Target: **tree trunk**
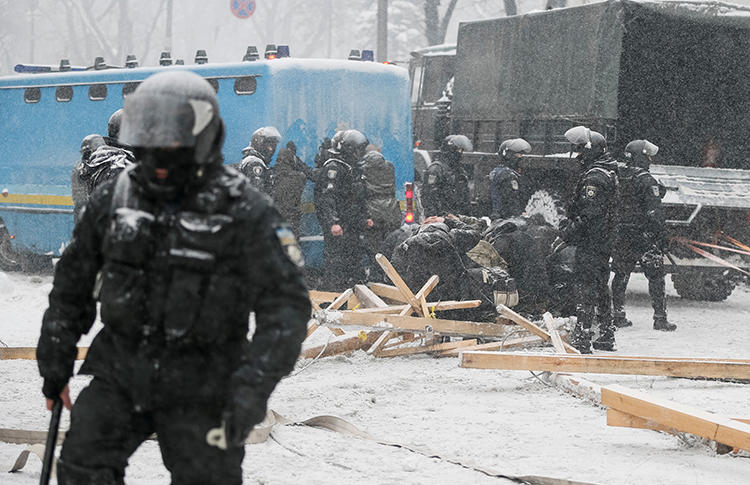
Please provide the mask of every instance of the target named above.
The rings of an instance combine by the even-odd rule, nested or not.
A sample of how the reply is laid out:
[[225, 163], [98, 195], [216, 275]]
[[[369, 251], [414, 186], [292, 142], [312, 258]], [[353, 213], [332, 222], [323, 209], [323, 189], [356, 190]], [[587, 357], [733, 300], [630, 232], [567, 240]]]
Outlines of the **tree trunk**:
[[506, 16], [510, 16], [517, 15], [517, 8], [516, 1], [514, 0], [504, 0], [504, 4], [506, 15]]
[[[451, 0], [441, 21], [438, 8], [440, 4], [440, 0], [425, 0], [424, 6], [425, 18], [426, 37], [428, 45], [438, 45], [444, 43], [448, 27], [454, 10], [458, 0]], [[507, 2], [512, 0], [504, 0]]]

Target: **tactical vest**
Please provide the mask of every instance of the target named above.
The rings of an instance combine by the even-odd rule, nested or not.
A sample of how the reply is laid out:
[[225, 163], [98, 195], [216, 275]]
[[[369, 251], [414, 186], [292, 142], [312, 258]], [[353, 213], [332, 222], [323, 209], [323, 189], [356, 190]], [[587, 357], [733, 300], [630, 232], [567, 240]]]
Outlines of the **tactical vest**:
[[[244, 287], [242, 252], [235, 220], [231, 212], [235, 202], [226, 187], [218, 187], [219, 195], [226, 201], [210, 213], [184, 210], [165, 210], [140, 195], [128, 169], [117, 177], [110, 208], [109, 226], [105, 233], [102, 251], [104, 257], [98, 298], [101, 303], [101, 318], [105, 326], [121, 337], [133, 341], [162, 336], [168, 345], [203, 345], [245, 338], [244, 331], [249, 312], [247, 303], [251, 296]], [[207, 204], [191, 204], [205, 208]]]

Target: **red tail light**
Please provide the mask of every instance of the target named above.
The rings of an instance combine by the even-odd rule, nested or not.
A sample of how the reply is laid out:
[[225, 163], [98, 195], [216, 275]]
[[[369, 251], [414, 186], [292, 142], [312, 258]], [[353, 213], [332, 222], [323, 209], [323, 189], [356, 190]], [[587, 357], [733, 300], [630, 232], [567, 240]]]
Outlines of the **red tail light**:
[[413, 183], [407, 182], [405, 185], [405, 194], [406, 210], [405, 219], [404, 219], [406, 223], [414, 223], [414, 202]]

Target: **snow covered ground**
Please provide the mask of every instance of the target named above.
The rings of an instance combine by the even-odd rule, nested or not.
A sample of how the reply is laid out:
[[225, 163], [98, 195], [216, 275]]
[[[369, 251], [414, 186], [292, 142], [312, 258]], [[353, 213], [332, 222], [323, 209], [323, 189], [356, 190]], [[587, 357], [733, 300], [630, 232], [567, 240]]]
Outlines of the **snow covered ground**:
[[[359, 352], [351, 356], [321, 359], [300, 373], [284, 380], [271, 398], [271, 408], [296, 421], [319, 415], [338, 415], [380, 439], [398, 442], [474, 467], [512, 475], [539, 475], [600, 484], [748, 484], [750, 458], [718, 455], [704, 443], [646, 430], [607, 427], [603, 409], [547, 386], [526, 372], [460, 369], [455, 358], [434, 359], [426, 355], [378, 360]], [[373, 483], [382, 484], [461, 483], [511, 483], [439, 459], [353, 437], [308, 427], [278, 426], [266, 443], [246, 446], [245, 483], [284, 484]], [[628, 294], [628, 311], [636, 326], [617, 332], [619, 353], [631, 355], [692, 356], [750, 358], [750, 291], [740, 288], [724, 303], [703, 303], [680, 300], [669, 287], [670, 319], [679, 325], [675, 334], [651, 331], [651, 313], [644, 277], [634, 274]], [[750, 387], [741, 384], [655, 377], [587, 375], [586, 379], [601, 384], [617, 383], [709, 411], [736, 417], [750, 417]], [[0, 273], [0, 340], [10, 346], [34, 346], [52, 278]], [[35, 361], [0, 361], [0, 428], [45, 430], [48, 422]], [[168, 484], [170, 479], [154, 442], [147, 442], [132, 456], [126, 478], [128, 484]], [[38, 484], [41, 462], [33, 456], [20, 474], [4, 474], [25, 446], [0, 443], [0, 484]], [[75, 377], [71, 385], [74, 396], [86, 384], [86, 377]], [[62, 429], [68, 426], [66, 411]]]

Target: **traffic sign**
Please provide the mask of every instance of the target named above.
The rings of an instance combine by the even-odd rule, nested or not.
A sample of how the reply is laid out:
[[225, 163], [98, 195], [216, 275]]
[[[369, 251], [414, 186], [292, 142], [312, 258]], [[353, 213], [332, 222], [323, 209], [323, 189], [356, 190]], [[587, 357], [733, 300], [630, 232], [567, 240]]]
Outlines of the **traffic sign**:
[[237, 17], [241, 19], [246, 19], [250, 17], [255, 11], [256, 3], [254, 0], [230, 0], [230, 7], [233, 14]]

